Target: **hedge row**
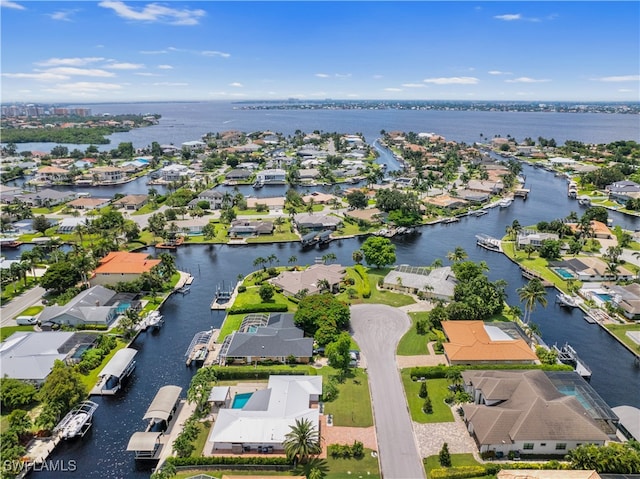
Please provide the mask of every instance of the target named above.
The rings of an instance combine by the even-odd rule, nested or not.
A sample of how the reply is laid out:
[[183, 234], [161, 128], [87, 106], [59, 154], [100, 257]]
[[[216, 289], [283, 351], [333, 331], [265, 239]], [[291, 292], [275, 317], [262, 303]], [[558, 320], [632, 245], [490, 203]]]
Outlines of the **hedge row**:
[[[544, 371], [561, 371], [572, 370], [573, 368], [564, 364], [550, 365], [520, 364], [482, 364], [480, 365], [469, 365], [459, 366], [461, 370], [525, 370], [540, 369]], [[413, 378], [421, 378], [432, 379], [445, 378], [447, 371], [451, 368], [448, 366], [439, 365], [437, 366], [414, 367], [410, 369], [410, 376]]]
[[260, 303], [258, 304], [250, 304], [242, 306], [228, 308], [227, 312], [230, 314], [244, 314], [248, 313], [269, 312], [287, 312], [289, 307], [285, 304], [279, 303]]
[[359, 275], [363, 282], [363, 287], [362, 292], [363, 298], [369, 298], [371, 295], [371, 288], [369, 278], [365, 268], [359, 264], [354, 266], [354, 269], [358, 275]]
[[429, 479], [461, 479], [479, 477], [484, 476], [487, 472], [485, 466], [458, 466], [460, 467], [432, 469], [429, 473]]
[[165, 461], [172, 464], [177, 467], [181, 466], [218, 465], [238, 465], [242, 464], [255, 465], [269, 465], [292, 466], [291, 461], [285, 457], [277, 456], [209, 456], [205, 457], [170, 457]]
[[247, 366], [231, 366], [221, 367], [211, 366], [215, 370], [215, 375], [218, 380], [249, 379], [268, 379], [270, 375], [316, 375], [316, 370], [308, 366], [289, 366], [285, 368], [273, 368], [262, 366], [248, 368]]

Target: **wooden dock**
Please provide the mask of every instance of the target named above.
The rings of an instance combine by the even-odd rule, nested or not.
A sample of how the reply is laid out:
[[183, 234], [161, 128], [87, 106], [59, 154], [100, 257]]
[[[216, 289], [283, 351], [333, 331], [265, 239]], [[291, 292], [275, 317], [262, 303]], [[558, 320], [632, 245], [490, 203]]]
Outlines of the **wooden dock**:
[[536, 279], [540, 280], [543, 286], [546, 287], [555, 287], [554, 283], [545, 279], [541, 276], [533, 271], [523, 268], [521, 270], [522, 272], [522, 276], [527, 279]]

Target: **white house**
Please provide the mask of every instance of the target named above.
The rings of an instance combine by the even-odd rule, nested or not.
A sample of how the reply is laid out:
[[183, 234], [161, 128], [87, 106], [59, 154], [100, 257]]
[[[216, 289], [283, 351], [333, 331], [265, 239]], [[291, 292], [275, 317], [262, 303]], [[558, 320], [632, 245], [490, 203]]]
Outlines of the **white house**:
[[265, 184], [285, 184], [286, 180], [286, 171], [282, 169], [265, 169], [265, 170], [258, 172], [256, 178], [257, 182], [261, 182]]

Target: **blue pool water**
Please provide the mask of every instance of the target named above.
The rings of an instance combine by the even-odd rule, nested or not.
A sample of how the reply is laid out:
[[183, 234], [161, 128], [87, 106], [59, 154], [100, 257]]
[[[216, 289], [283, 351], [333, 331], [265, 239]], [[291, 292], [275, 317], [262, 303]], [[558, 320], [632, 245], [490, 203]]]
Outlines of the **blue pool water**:
[[564, 268], [554, 268], [554, 272], [564, 279], [570, 279], [574, 278], [574, 276], [571, 272]]
[[232, 408], [237, 409], [244, 407], [244, 406], [252, 395], [254, 393], [243, 393], [241, 394], [237, 394], [234, 398], [232, 405]]
[[612, 296], [610, 294], [602, 293], [595, 293], [601, 300], [605, 302], [609, 302], [612, 300]]
[[588, 410], [592, 409], [591, 405], [584, 397], [580, 392], [573, 388], [569, 387], [557, 387], [558, 391], [563, 394], [569, 396], [574, 396], [580, 403], [584, 408]]
[[121, 314], [125, 312], [131, 305], [130, 303], [120, 303], [117, 308], [116, 311], [118, 314]]
[[248, 333], [255, 333], [257, 331], [258, 327], [256, 326], [249, 326], [247, 330]]

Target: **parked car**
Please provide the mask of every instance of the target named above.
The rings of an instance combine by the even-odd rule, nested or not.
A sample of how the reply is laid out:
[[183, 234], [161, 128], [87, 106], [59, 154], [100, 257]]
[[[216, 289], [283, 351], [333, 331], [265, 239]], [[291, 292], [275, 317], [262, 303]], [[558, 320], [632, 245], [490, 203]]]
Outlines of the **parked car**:
[[17, 316], [16, 321], [17, 325], [33, 325], [37, 324], [37, 317], [35, 316]]

